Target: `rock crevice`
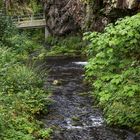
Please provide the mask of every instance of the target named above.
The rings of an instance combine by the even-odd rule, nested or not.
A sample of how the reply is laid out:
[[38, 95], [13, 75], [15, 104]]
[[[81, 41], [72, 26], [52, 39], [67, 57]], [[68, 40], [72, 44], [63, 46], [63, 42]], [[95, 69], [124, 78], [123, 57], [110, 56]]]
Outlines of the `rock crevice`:
[[80, 30], [88, 31], [89, 30], [102, 31], [106, 25], [110, 22], [114, 22], [118, 18], [123, 17], [127, 15], [132, 15], [136, 13], [140, 8], [140, 4], [139, 0], [100, 0], [92, 1], [88, 3], [85, 3], [84, 0], [49, 0], [45, 1], [45, 6], [46, 20], [48, 28], [51, 34], [58, 35], [63, 35], [74, 32], [78, 32]]

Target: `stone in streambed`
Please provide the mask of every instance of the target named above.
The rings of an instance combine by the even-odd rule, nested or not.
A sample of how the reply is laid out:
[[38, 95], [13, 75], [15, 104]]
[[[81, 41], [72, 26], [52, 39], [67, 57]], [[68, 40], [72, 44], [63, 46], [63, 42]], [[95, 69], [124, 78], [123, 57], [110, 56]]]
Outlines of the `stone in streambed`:
[[52, 84], [55, 85], [60, 85], [61, 83], [62, 82], [58, 80], [54, 80]]

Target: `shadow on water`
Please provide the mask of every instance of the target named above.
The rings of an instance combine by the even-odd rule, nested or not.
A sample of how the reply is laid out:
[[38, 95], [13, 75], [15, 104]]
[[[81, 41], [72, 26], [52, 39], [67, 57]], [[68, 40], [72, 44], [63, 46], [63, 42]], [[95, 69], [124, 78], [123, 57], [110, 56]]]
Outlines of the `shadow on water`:
[[83, 83], [84, 74], [84, 70], [83, 68], [86, 63], [87, 62], [82, 62], [82, 60], [78, 58], [60, 58], [54, 57], [56, 58], [47, 58], [46, 62], [45, 63], [45, 68], [49, 69], [50, 71], [48, 76], [45, 81], [45, 85], [44, 83], [45, 88], [50, 88], [51, 86], [53, 93], [52, 98], [54, 102], [49, 108], [49, 113], [41, 118], [47, 128], [50, 127], [54, 128], [54, 132], [52, 136], [52, 140], [140, 140], [140, 137], [135, 135], [135, 134], [126, 130], [124, 130], [112, 128], [107, 127], [105, 123], [103, 118], [102, 113], [99, 108], [93, 107], [92, 108], [93, 103], [93, 99], [85, 93], [88, 93], [89, 87], [85, 86]]

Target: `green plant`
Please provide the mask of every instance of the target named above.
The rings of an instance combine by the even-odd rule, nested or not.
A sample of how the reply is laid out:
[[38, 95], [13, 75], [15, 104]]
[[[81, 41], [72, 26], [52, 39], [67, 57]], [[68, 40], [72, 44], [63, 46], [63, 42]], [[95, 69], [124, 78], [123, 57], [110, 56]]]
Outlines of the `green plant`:
[[19, 52], [21, 56], [21, 54], [28, 53], [29, 54], [35, 50], [40, 48], [41, 49], [40, 45], [36, 43], [31, 40], [29, 40], [27, 36], [25, 35], [27, 34], [23, 34], [19, 35], [21, 34], [17, 34], [13, 36], [7, 39], [7, 40], [10, 44], [9, 43], [9, 47], [12, 47], [14, 51], [15, 50], [19, 55]]
[[43, 7], [41, 3], [41, 1], [29, 0], [23, 0], [25, 1], [21, 0], [15, 1], [14, 0], [6, 1], [1, 0], [0, 3], [0, 10], [1, 8], [5, 9], [7, 14], [12, 15], [19, 15], [30, 14], [39, 13], [43, 11]]
[[16, 60], [15, 54], [10, 51], [12, 50], [2, 47], [0, 50], [1, 55], [0, 58], [0, 76], [1, 74], [0, 81], [0, 115], [1, 120], [0, 123], [0, 130], [3, 132], [0, 135], [2, 139], [15, 139], [13, 140], [20, 139], [26, 139], [30, 140], [31, 139], [35, 139], [34, 133], [38, 131], [40, 131], [40, 127], [38, 122], [37, 122], [33, 116], [41, 111], [44, 107], [48, 99], [47, 98], [47, 92], [44, 91], [42, 85], [42, 81], [34, 71], [21, 64], [17, 61]]
[[16, 30], [14, 26], [10, 17], [6, 16], [5, 15], [1, 13], [0, 16], [0, 42], [4, 41], [2, 42], [6, 44], [4, 45], [8, 45], [5, 43], [7, 43], [6, 39], [10, 37], [14, 34], [15, 34]]
[[[43, 87], [43, 81], [39, 74], [31, 67], [27, 67], [25, 62], [24, 56], [28, 57], [29, 53], [35, 49], [39, 47], [39, 46], [35, 44], [31, 41], [24, 35], [19, 35], [17, 31], [15, 33], [12, 24], [8, 25], [8, 21], [6, 18], [0, 17], [0, 26], [5, 28], [1, 29], [3, 33], [0, 37], [0, 94], [0, 140], [34, 140], [39, 138], [46, 139], [51, 131], [41, 128], [42, 124], [34, 117], [42, 111], [46, 111], [48, 110], [43, 108], [48, 105], [49, 101], [48, 99], [49, 91], [45, 91]], [[11, 37], [9, 36], [9, 32], [11, 29], [13, 33]], [[43, 135], [44, 137], [41, 136], [40, 131], [42, 131], [46, 134]], [[24, 64], [23, 62], [24, 59]]]
[[56, 37], [50, 36], [46, 41], [47, 45], [50, 46], [50, 49], [48, 53], [46, 54], [49, 55], [53, 56], [56, 55], [70, 55], [74, 56], [77, 55], [81, 55], [83, 51], [85, 44], [82, 40], [83, 39], [79, 36], [74, 36], [60, 37]]
[[51, 135], [50, 135], [53, 131], [50, 127], [49, 129], [45, 129], [47, 130], [43, 129], [39, 131], [40, 137], [45, 138], [50, 138]]
[[127, 17], [123, 19], [116, 22], [115, 25], [111, 24], [107, 27], [105, 29], [104, 33], [99, 33], [95, 32], [91, 33], [86, 33], [84, 39], [88, 40], [91, 42], [87, 51], [89, 56], [89, 62], [86, 68], [86, 78], [92, 85], [94, 91], [93, 94], [97, 99], [104, 110], [105, 115], [108, 123], [111, 124], [131, 127], [135, 129], [139, 128], [140, 120], [140, 107], [139, 109], [140, 103], [140, 41], [139, 43], [140, 37], [140, 14], [131, 17]]

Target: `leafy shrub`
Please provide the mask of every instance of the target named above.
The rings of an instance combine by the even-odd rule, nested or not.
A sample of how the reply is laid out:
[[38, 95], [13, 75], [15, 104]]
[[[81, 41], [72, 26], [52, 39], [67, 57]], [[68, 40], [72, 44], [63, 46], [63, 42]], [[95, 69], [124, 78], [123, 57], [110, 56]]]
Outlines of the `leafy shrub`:
[[[35, 138], [34, 133], [38, 131], [39, 134], [40, 128], [39, 123], [35, 120], [33, 116], [38, 113], [44, 108], [46, 100], [47, 100], [47, 94], [43, 89], [42, 84], [42, 80], [32, 70], [26, 67], [18, 62], [16, 62], [15, 54], [10, 51], [12, 50], [5, 48], [0, 48], [0, 76], [1, 74], [0, 81], [0, 119], [1, 117], [0, 125], [0, 129], [2, 133], [0, 135], [2, 139], [15, 139], [13, 140], [19, 139], [23, 140], [26, 139], [30, 140]], [[44, 131], [46, 130], [41, 130]]]
[[[26, 58], [30, 52], [35, 49], [32, 42], [28, 40], [25, 36], [14, 33], [11, 37], [7, 35], [11, 29], [13, 30], [12, 24], [8, 25], [7, 20], [0, 16], [0, 22], [3, 18], [3, 22], [0, 23], [0, 27], [5, 27], [2, 29], [4, 34], [0, 36], [0, 69], [0, 140], [28, 140], [41, 139], [45, 139], [49, 137], [49, 131], [51, 134], [51, 129], [42, 129], [41, 126], [42, 124], [36, 120], [35, 115], [40, 113], [44, 108], [47, 104], [48, 100], [48, 91], [43, 90], [43, 82], [42, 80], [31, 67], [27, 67], [22, 63], [21, 59], [26, 53]], [[25, 40], [22, 39], [25, 38]]]
[[46, 41], [46, 42], [50, 48], [48, 55], [81, 55], [82, 53], [82, 51], [84, 47], [85, 46], [83, 40], [82, 42], [82, 38], [79, 36], [75, 36], [59, 37], [54, 37], [50, 36]]
[[34, 41], [32, 42], [39, 43], [43, 44], [45, 40], [44, 32], [44, 28], [40, 29], [42, 28], [35, 28], [37, 29], [33, 28], [35, 29], [25, 29], [21, 30], [22, 35], [23, 34], [27, 34], [25, 35], [32, 40]]
[[0, 41], [4, 41], [2, 42], [6, 44], [7, 43], [6, 39], [12, 36], [16, 31], [16, 30], [10, 18], [9, 17], [2, 14], [0, 14]]
[[8, 42], [10, 42], [10, 46], [9, 47], [11, 46], [14, 50], [16, 50], [17, 53], [26, 53], [24, 52], [29, 53], [30, 53], [37, 48], [41, 47], [39, 45], [34, 43], [33, 41], [28, 39], [25, 34], [21, 35], [19, 34], [17, 34], [13, 36], [9, 38], [8, 37]]
[[40, 45], [35, 42], [34, 42], [30, 39], [29, 39], [27, 34], [19, 33], [18, 31], [12, 22], [11, 18], [2, 14], [0, 18], [0, 41], [1, 47], [3, 47], [7, 46], [7, 48], [11, 48], [13, 52], [14, 50], [18, 55], [18, 56], [25, 58], [27, 58], [30, 53], [37, 49], [40, 49], [41, 47]]
[[86, 78], [92, 85], [94, 89], [93, 96], [94, 94], [102, 107], [103, 107], [105, 115], [109, 124], [132, 127], [136, 129], [140, 128], [139, 123], [140, 125], [140, 107], [139, 109], [140, 103], [140, 14], [131, 17], [127, 17], [122, 20], [118, 20], [115, 25], [111, 24], [107, 27], [105, 29], [104, 33], [99, 33], [95, 32], [91, 33], [86, 33], [84, 38], [91, 42], [89, 46], [87, 51], [89, 56], [89, 62], [86, 68]]

